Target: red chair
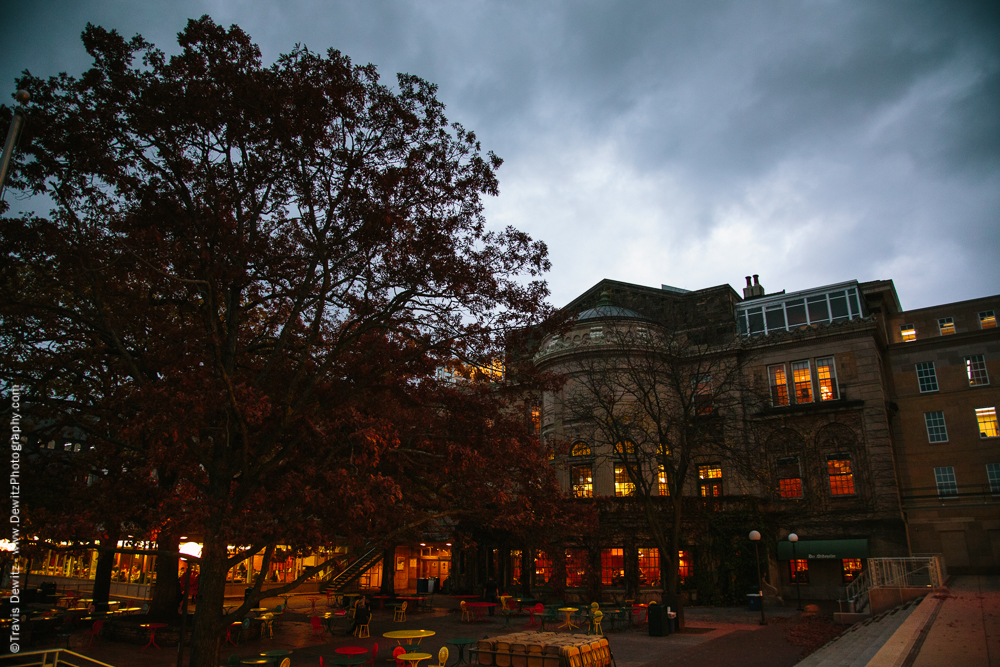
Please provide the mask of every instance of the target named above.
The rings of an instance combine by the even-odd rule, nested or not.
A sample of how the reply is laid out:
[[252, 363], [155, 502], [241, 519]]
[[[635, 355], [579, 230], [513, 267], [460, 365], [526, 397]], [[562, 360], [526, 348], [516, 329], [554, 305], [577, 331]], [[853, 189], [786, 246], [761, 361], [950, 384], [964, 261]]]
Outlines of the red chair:
[[371, 659], [365, 662], [365, 664], [370, 664], [374, 667], [376, 659], [378, 649], [378, 645], [379, 644], [375, 643], [372, 648]]
[[319, 657], [320, 663], [320, 667], [324, 667], [324, 661], [323, 656], [321, 656]]
[[397, 657], [406, 653], [406, 649], [401, 646], [397, 646], [393, 652], [393, 657], [396, 662], [396, 667], [406, 667], [405, 663]]
[[535, 614], [542, 616], [545, 611], [544, 605], [541, 603], [537, 603], [532, 609], [530, 606], [528, 610], [530, 615], [530, 619], [528, 625], [535, 625]]
[[103, 619], [97, 619], [93, 624], [92, 628], [85, 634], [90, 635], [90, 642], [88, 642], [88, 646], [92, 645], [95, 638], [97, 638], [103, 627], [104, 621]]
[[325, 629], [319, 616], [312, 616], [310, 620], [313, 632], [312, 637], [321, 639], [325, 638]]

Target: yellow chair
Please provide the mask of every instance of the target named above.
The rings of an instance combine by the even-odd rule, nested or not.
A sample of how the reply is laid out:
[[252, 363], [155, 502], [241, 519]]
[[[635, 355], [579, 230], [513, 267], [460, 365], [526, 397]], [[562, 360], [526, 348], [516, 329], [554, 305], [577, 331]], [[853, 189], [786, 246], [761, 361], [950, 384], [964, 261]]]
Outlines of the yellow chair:
[[460, 603], [462, 614], [462, 620], [464, 621], [466, 620], [470, 622], [472, 621], [472, 612], [468, 609], [464, 600], [463, 599]]
[[406, 620], [405, 616], [405, 612], [407, 607], [407, 603], [405, 600], [401, 605], [394, 607], [394, 621], [399, 622], [403, 622]]
[[595, 601], [591, 603], [590, 607], [592, 611], [597, 611], [599, 608], [599, 603]]
[[358, 638], [369, 638], [369, 623], [365, 622], [367, 623], [357, 625], [354, 632], [354, 636]]
[[580, 649], [576, 647], [566, 647], [563, 654], [567, 660], [565, 664], [569, 667], [584, 667], [584, 664], [581, 655]]
[[442, 647], [438, 654], [439, 663], [437, 667], [445, 667], [449, 657], [449, 652], [447, 647]]
[[500, 595], [500, 601], [501, 611], [506, 610], [510, 610], [513, 608], [507, 604], [513, 597], [509, 595]]
[[592, 615], [592, 628], [595, 635], [603, 635], [601, 624], [603, 616], [603, 612], [599, 611], [594, 611]]

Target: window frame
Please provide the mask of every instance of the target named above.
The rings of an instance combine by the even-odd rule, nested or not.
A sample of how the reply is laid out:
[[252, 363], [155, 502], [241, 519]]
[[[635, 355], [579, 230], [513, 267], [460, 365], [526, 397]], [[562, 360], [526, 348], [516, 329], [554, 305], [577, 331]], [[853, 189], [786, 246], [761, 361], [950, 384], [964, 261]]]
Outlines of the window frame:
[[[931, 411], [929, 412], [924, 412], [925, 426], [927, 433], [929, 444], [948, 443], [949, 439], [944, 411]], [[932, 419], [936, 421], [938, 417], [939, 416], [940, 423], [932, 423]]]
[[[698, 465], [698, 483], [699, 497], [703, 499], [713, 499], [722, 498], [724, 489], [723, 482], [723, 476], [721, 462], [713, 462], [702, 465]], [[707, 488], [719, 491], [710, 495], [706, 493]], [[718, 475], [710, 474], [707, 478], [703, 472], [711, 473], [717, 470]]]
[[[975, 408], [977, 423], [981, 439], [990, 439], [1000, 437], [1000, 422], [998, 418], [995, 406], [985, 406], [981, 408]], [[987, 430], [983, 431], [985, 425]]]
[[842, 579], [842, 584], [850, 584], [863, 574], [864, 559], [841, 559]]
[[988, 310], [986, 311], [982, 311], [978, 313], [978, 319], [981, 330], [995, 328], [997, 327], [995, 312], [994, 310]]
[[1000, 463], [987, 463], [986, 465], [987, 479], [990, 489], [991, 494], [995, 496], [1000, 495]]
[[849, 452], [840, 452], [826, 455], [828, 485], [831, 497], [839, 498], [857, 496], [857, 491], [854, 479], [853, 458]]
[[[593, 463], [581, 461], [570, 466], [570, 486], [572, 494], [574, 498], [594, 498], [593, 479]], [[580, 483], [577, 482], [577, 472], [585, 469], [589, 474], [589, 481]]]
[[[837, 380], [835, 356], [831, 355], [829, 356], [815, 358], [816, 371], [816, 380], [819, 397], [819, 402], [834, 401], [839, 399], [839, 388]], [[823, 398], [824, 379], [821, 373], [821, 368], [825, 368], [829, 369], [829, 377], [825, 379], [829, 382], [830, 397]]]
[[939, 332], [940, 336], [953, 335], [956, 333], [955, 325], [953, 317], [945, 317], [937, 319], [938, 323]]
[[909, 323], [900, 325], [900, 334], [902, 343], [913, 342], [917, 339], [917, 335], [915, 325], [912, 323]]
[[939, 467], [934, 467], [934, 474], [936, 490], [939, 499], [958, 499], [959, 495], [957, 480], [955, 475], [954, 466], [943, 466]]
[[[915, 370], [918, 381], [918, 388], [920, 393], [931, 393], [939, 391], [939, 386], [936, 374], [936, 369], [934, 361], [928, 361], [926, 362], [920, 362], [915, 364]], [[925, 388], [925, 381], [927, 381], [928, 388]], [[933, 382], [933, 388], [928, 387]], [[925, 366], [922, 370], [921, 366]]]
[[613, 466], [614, 478], [615, 497], [622, 498], [635, 496], [635, 484], [628, 472], [628, 467], [622, 462], [615, 462]]
[[667, 479], [667, 473], [665, 463], [659, 463], [657, 471], [657, 492], [660, 497], [669, 497], [670, 495], [669, 481]]
[[974, 355], [968, 355], [964, 357], [968, 382], [970, 387], [990, 386], [988, 371], [986, 365], [985, 354], [976, 354]]
[[[770, 398], [772, 407], [781, 407], [790, 405], [790, 394], [788, 384], [788, 376], [785, 363], [767, 365]], [[780, 378], [776, 377], [777, 373], [773, 371], [780, 373]]]
[[[810, 404], [815, 402], [815, 394], [813, 385], [812, 370], [812, 364], [810, 359], [791, 361], [792, 379], [793, 394], [795, 405], [801, 405]], [[809, 395], [807, 400], [800, 400], [799, 390], [800, 386], [807, 387]], [[808, 381], [798, 379], [797, 371], [801, 371], [805, 371], [804, 376]], [[805, 368], [795, 368], [797, 364], [805, 364]]]
[[[796, 500], [804, 497], [800, 456], [787, 456], [778, 458], [775, 463], [777, 476], [779, 497], [783, 500]], [[791, 477], [783, 475], [782, 468], [789, 469], [794, 465], [797, 469], [797, 476]], [[797, 487], [798, 495], [786, 495], [785, 490], [786, 486], [790, 488]], [[783, 485], [782, 482], [789, 481], [795, 480], [797, 484], [793, 484]]]
[[789, 559], [789, 582], [793, 585], [805, 585], [809, 584], [809, 566], [808, 559]]

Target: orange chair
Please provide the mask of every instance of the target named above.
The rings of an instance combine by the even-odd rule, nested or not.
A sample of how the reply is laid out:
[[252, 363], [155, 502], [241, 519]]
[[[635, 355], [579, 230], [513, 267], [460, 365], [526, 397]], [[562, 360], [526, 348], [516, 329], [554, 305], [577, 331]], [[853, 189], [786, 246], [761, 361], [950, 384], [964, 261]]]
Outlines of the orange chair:
[[91, 629], [86, 634], [90, 636], [90, 642], [88, 642], [88, 646], [90, 646], [100, 633], [103, 627], [104, 621], [103, 619], [97, 619], [93, 624]]
[[395, 659], [397, 667], [406, 667], [405, 663], [397, 657], [406, 653], [406, 649], [401, 646], [397, 646], [393, 652], [393, 658]]
[[316, 638], [325, 639], [325, 629], [319, 616], [312, 616], [310, 620], [312, 628], [312, 637]]

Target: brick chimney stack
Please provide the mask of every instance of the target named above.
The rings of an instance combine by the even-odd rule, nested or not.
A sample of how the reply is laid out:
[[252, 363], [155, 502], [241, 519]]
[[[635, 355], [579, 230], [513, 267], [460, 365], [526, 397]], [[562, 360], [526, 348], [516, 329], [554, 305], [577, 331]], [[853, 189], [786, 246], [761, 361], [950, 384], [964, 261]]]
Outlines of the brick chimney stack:
[[759, 274], [754, 274], [752, 277], [752, 284], [751, 281], [751, 277], [747, 275], [746, 280], [747, 284], [743, 291], [745, 301], [746, 300], [757, 298], [765, 296], [765, 289], [759, 282]]

